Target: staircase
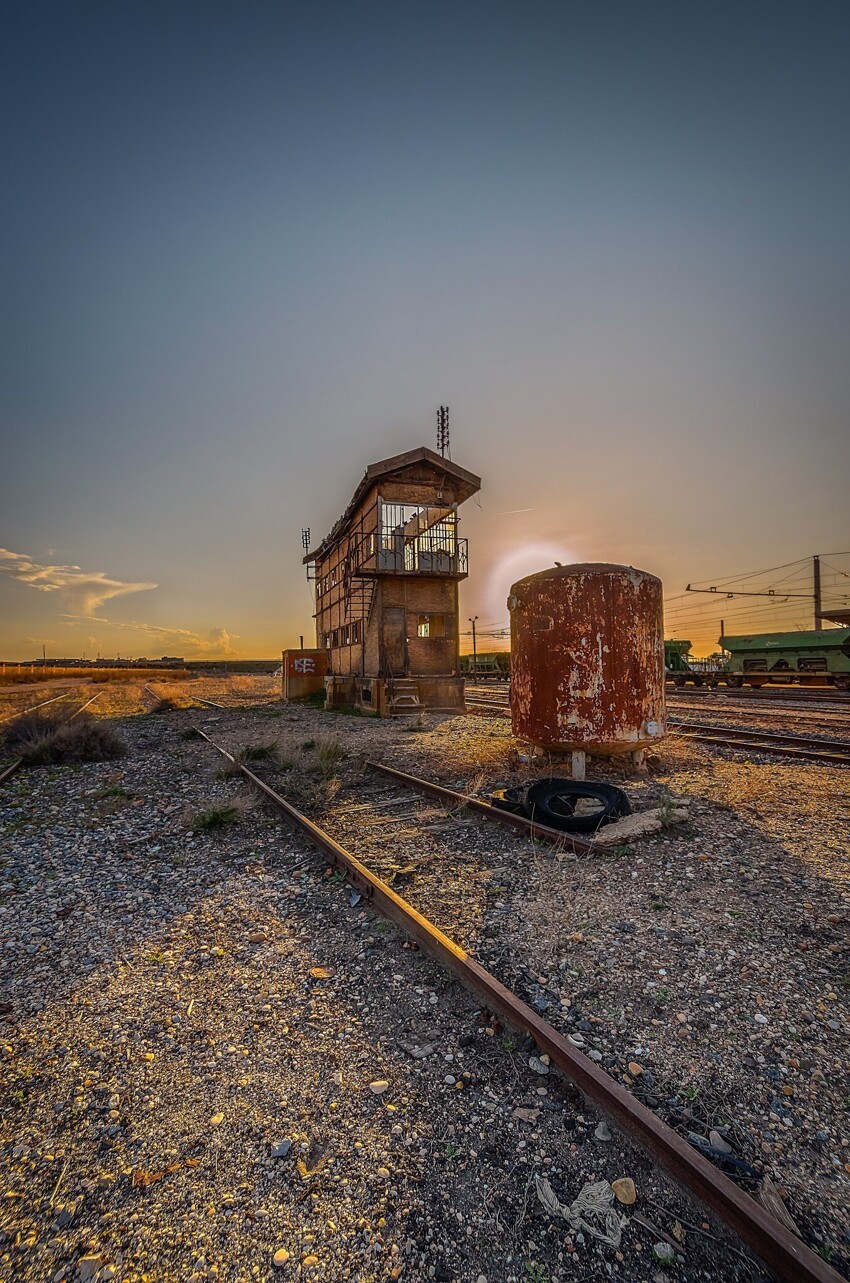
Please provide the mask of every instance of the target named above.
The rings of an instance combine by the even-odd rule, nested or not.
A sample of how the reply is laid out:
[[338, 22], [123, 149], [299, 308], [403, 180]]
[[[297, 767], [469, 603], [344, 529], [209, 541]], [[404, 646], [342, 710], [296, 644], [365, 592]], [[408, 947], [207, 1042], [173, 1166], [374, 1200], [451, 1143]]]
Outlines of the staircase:
[[390, 709], [393, 714], [413, 713], [422, 710], [422, 705], [418, 695], [417, 684], [413, 679], [394, 678], [389, 681], [389, 699]]
[[363, 620], [363, 637], [368, 624], [375, 591], [375, 580], [358, 575], [347, 570], [345, 580], [344, 603], [344, 623], [351, 623], [358, 620]]

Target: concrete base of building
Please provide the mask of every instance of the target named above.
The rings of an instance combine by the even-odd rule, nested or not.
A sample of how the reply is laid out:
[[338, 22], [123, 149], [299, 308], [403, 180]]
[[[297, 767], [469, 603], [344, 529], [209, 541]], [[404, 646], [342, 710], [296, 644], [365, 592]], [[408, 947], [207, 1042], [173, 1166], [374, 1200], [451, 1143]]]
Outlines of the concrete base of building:
[[464, 691], [464, 677], [412, 675], [404, 678], [365, 677], [359, 676], [326, 676], [325, 681], [326, 709], [343, 708], [354, 709], [364, 714], [378, 716], [414, 716], [424, 711], [460, 713], [465, 712]]

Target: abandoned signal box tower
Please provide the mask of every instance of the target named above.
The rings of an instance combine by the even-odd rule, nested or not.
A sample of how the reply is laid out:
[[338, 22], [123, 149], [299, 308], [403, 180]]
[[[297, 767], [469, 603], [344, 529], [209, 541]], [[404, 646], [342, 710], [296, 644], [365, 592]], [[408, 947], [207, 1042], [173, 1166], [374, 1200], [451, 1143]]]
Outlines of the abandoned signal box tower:
[[329, 652], [326, 707], [347, 706], [382, 715], [416, 712], [421, 709], [463, 710], [464, 699], [459, 660], [458, 582], [468, 574], [467, 541], [458, 537], [458, 506], [480, 489], [480, 478], [424, 446], [369, 466], [345, 511], [328, 536], [303, 558], [315, 586], [317, 647]]

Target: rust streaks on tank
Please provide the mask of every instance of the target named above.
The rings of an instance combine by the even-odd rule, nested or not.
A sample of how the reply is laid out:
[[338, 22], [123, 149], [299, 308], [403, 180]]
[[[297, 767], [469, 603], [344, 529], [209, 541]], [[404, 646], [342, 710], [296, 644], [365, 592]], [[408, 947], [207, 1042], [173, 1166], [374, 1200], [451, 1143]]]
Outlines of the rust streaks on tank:
[[511, 706], [515, 734], [551, 751], [587, 751], [606, 754], [641, 751], [665, 734], [662, 586], [658, 577], [631, 567], [591, 563], [551, 568], [513, 584], [508, 602], [511, 618], [512, 660]]

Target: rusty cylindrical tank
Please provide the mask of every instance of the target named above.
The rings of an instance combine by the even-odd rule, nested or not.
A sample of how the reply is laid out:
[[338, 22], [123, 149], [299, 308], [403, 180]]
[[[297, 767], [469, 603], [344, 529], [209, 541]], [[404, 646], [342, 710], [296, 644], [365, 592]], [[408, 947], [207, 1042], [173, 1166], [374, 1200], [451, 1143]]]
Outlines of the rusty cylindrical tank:
[[552, 752], [586, 752], [611, 755], [640, 752], [664, 735], [666, 718], [662, 594], [662, 582], [651, 574], [624, 566], [589, 563], [555, 567], [525, 578], [513, 585], [508, 600], [511, 623], [511, 708], [514, 734]]

